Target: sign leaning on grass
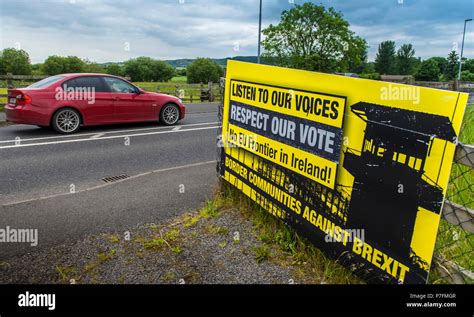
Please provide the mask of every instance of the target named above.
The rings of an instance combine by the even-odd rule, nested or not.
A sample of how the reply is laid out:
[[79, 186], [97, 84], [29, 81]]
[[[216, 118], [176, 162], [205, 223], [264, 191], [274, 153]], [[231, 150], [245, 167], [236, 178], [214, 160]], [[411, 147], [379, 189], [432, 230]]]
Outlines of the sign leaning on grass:
[[222, 177], [269, 212], [293, 227], [326, 253], [371, 283], [425, 283], [429, 273], [443, 201], [450, 173], [455, 147], [467, 101], [468, 94], [268, 66], [234, 61], [228, 61], [223, 114], [221, 147], [218, 169]]

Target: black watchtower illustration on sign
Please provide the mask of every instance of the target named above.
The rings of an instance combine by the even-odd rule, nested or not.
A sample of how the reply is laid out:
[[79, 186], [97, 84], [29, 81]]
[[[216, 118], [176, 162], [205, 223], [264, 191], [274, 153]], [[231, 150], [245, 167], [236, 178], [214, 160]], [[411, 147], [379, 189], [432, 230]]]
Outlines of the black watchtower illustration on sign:
[[438, 213], [440, 212], [443, 196], [443, 189], [436, 184], [437, 180], [429, 179], [424, 172], [424, 166], [435, 138], [453, 142], [457, 136], [448, 117], [360, 102], [351, 107], [352, 112], [367, 123], [361, 152], [349, 148], [344, 154], [343, 167], [355, 178], [349, 206], [346, 227], [353, 228], [365, 228], [365, 238], [383, 247], [393, 250], [395, 254], [408, 258], [412, 256], [410, 246], [417, 214], [419, 207]]

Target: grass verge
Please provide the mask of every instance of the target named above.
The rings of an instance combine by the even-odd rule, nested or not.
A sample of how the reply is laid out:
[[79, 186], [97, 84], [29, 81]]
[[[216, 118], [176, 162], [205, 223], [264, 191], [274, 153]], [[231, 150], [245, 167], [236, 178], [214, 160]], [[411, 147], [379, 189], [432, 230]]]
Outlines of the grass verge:
[[255, 236], [264, 244], [253, 249], [257, 263], [270, 260], [283, 266], [290, 265], [293, 271], [296, 280], [301, 281], [306, 284], [358, 284], [363, 283], [361, 279], [353, 275], [351, 271], [328, 257], [294, 230], [270, 214], [230, 185], [223, 181], [220, 182], [220, 192], [218, 196], [220, 200], [221, 208], [234, 208], [238, 209], [243, 217], [250, 220], [253, 224]]

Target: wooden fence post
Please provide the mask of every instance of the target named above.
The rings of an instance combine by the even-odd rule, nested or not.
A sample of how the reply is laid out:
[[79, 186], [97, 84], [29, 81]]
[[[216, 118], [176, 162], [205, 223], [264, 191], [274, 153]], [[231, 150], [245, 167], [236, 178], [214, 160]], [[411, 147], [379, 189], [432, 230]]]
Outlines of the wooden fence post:
[[13, 74], [11, 73], [7, 73], [7, 87], [8, 89], [12, 89], [14, 88], [13, 81]]
[[208, 82], [209, 98], [209, 102], [213, 102], [214, 100], [214, 95], [212, 89], [213, 89], [213, 85], [212, 81], [210, 81]]
[[453, 80], [453, 86], [452, 84], [453, 91], [459, 91], [460, 85], [459, 81], [457, 79], [457, 78]]

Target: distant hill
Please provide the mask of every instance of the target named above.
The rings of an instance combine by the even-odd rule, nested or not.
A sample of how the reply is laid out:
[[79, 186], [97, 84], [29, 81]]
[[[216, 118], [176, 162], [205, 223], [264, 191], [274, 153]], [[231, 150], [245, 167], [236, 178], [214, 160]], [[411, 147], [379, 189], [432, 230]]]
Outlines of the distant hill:
[[[230, 57], [218, 59], [210, 59], [222, 66], [226, 66], [227, 62], [227, 60], [231, 59], [240, 61], [256, 63], [257, 61], [257, 57], [255, 56], [237, 56], [233, 57]], [[165, 60], [175, 68], [177, 67], [184, 68], [190, 64], [196, 59], [177, 59], [173, 60]]]
[[[222, 58], [218, 59], [212, 58], [211, 59], [221, 66], [225, 67], [229, 59], [247, 62], [256, 63], [257, 63], [257, 56], [236, 56], [234, 57], [230, 57]], [[185, 68], [190, 64], [196, 59], [175, 59], [173, 60], [164, 60], [171, 65], [176, 68]], [[109, 62], [105, 63], [101, 63], [100, 65], [104, 67], [106, 67], [112, 64], [118, 64], [119, 66], [123, 66], [125, 62]]]

